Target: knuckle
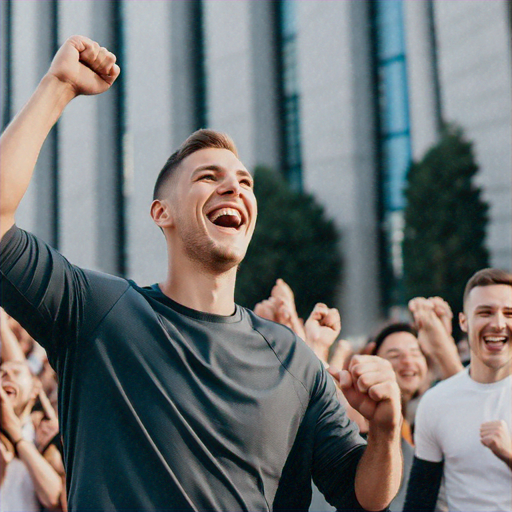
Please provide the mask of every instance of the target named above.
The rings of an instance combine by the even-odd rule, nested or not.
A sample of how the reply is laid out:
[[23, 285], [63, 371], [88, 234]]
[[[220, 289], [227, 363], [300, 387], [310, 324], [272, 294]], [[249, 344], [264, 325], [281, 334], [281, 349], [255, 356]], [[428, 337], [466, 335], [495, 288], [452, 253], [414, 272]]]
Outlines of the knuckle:
[[358, 379], [358, 383], [359, 383], [365, 388], [369, 388], [371, 384], [371, 380], [368, 374], [362, 374]]

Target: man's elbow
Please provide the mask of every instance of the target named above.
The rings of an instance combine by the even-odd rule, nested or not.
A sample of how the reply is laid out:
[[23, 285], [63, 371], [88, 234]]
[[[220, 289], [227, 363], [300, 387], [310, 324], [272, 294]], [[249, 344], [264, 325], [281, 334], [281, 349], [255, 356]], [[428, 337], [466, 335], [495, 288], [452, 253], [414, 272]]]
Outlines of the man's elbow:
[[57, 482], [53, 484], [46, 489], [42, 490], [38, 494], [38, 499], [43, 508], [50, 510], [55, 510], [60, 509], [61, 499], [63, 488], [62, 481], [61, 483], [60, 478], [58, 484]]

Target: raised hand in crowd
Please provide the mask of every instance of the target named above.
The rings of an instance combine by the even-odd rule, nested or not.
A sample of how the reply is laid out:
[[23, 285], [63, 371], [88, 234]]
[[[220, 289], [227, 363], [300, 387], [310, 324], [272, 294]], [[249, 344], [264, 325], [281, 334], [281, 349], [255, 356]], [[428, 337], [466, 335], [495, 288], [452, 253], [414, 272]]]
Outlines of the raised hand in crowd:
[[481, 443], [492, 451], [496, 456], [502, 460], [512, 469], [512, 442], [511, 435], [507, 423], [503, 420], [498, 420], [481, 423], [480, 434]]
[[335, 341], [330, 350], [330, 356], [328, 360], [329, 365], [341, 369], [347, 369], [350, 359], [354, 354], [354, 349], [352, 345], [348, 340], [343, 339], [339, 339]]
[[4, 310], [0, 307], [0, 328], [1, 350], [1, 361], [17, 361], [24, 362], [26, 359], [25, 353], [22, 349], [20, 342], [13, 329], [10, 321], [11, 319]]
[[275, 298], [278, 302], [279, 306], [277, 310], [278, 322], [288, 326], [300, 337], [305, 340], [304, 322], [298, 315], [296, 308], [294, 293], [288, 284], [282, 279], [277, 279], [276, 283], [272, 289], [270, 297]]
[[415, 324], [418, 330], [418, 341], [423, 351], [434, 363], [438, 372], [437, 378], [445, 379], [454, 375], [463, 369], [463, 366], [458, 353], [456, 345], [451, 335], [452, 329], [452, 319], [453, 315], [451, 309], [446, 301], [439, 297], [424, 298], [422, 297], [416, 297], [409, 302], [409, 309], [413, 316]]
[[294, 295], [288, 284], [279, 278], [272, 290], [269, 298], [258, 303], [254, 308], [254, 312], [263, 318], [279, 323], [288, 327], [298, 335], [301, 339], [305, 340], [304, 324], [298, 316], [296, 309]]
[[321, 303], [317, 303], [307, 320], [304, 327], [305, 333], [305, 340], [308, 345], [315, 353], [325, 366], [328, 366], [329, 350], [341, 331], [341, 320], [339, 312], [336, 308], [330, 308], [325, 304]]

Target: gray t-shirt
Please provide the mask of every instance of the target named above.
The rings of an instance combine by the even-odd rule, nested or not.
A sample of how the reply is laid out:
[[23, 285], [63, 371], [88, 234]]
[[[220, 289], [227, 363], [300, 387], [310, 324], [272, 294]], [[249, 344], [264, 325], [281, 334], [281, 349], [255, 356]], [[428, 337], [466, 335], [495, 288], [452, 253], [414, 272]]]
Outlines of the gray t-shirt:
[[142, 289], [130, 281], [72, 266], [64, 257], [31, 234], [14, 227], [3, 237], [0, 268], [2, 306], [46, 348], [50, 361], [59, 378], [59, 417], [63, 436], [69, 507], [70, 511], [118, 511], [211, 510], [224, 511], [307, 510], [311, 497], [311, 478], [337, 509], [359, 510], [353, 487], [356, 466], [365, 445], [337, 399], [333, 382], [309, 348], [286, 327], [264, 320], [238, 305], [232, 316], [219, 316], [192, 310], [170, 300], [156, 285]]

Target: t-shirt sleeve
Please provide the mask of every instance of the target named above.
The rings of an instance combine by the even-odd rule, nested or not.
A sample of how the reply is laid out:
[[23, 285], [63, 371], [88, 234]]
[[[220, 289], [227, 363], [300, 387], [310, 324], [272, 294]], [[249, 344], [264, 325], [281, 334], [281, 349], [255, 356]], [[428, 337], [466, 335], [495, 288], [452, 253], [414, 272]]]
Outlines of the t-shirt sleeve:
[[129, 286], [125, 280], [82, 269], [72, 264], [57, 251], [30, 233], [13, 226], [3, 237], [0, 246], [0, 272], [1, 306], [13, 317], [46, 349], [52, 366], [67, 347], [94, 329], [119, 297]]
[[414, 435], [415, 447], [415, 456], [420, 459], [432, 462], [441, 462], [443, 458], [442, 448], [438, 439], [437, 433], [438, 417], [436, 413], [436, 402], [434, 396], [428, 392], [420, 401], [415, 420], [415, 431]]
[[403, 510], [409, 512], [417, 511], [428, 512], [432, 512], [435, 510], [443, 473], [443, 462], [431, 462], [414, 457], [413, 463], [409, 480], [404, 508]]
[[318, 410], [315, 432], [312, 472], [314, 482], [329, 502], [339, 510], [363, 510], [356, 497], [354, 485], [357, 466], [365, 448], [366, 442], [361, 438], [356, 424], [349, 419], [344, 408], [337, 399], [335, 384], [324, 369], [321, 370], [316, 391], [315, 406]]

